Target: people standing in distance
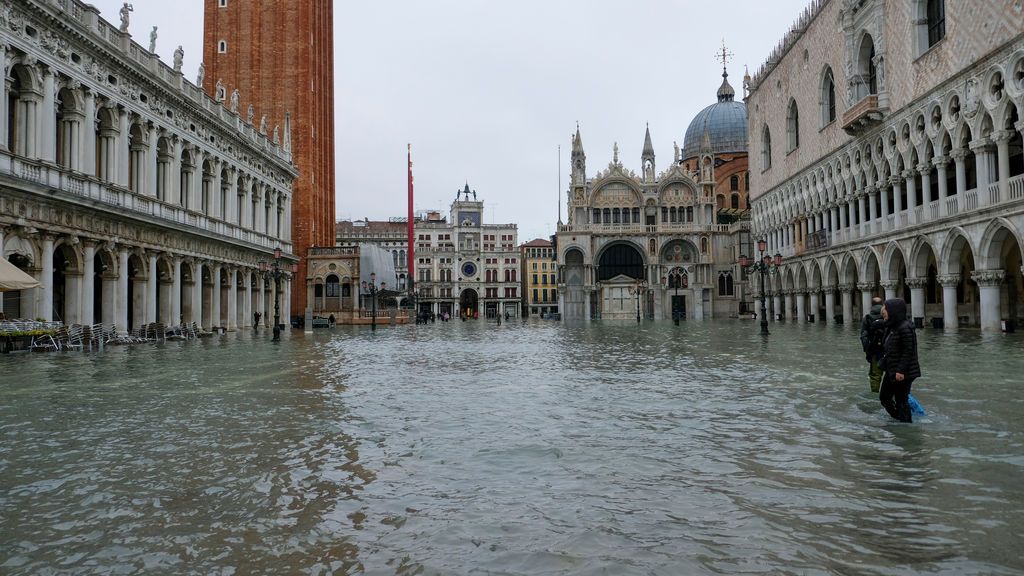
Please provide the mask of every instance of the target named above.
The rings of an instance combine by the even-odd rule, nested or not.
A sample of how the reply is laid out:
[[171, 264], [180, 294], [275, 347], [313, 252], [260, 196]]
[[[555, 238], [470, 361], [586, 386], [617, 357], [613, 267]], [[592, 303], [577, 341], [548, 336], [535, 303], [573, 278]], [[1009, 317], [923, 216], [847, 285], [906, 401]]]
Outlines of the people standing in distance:
[[882, 376], [882, 370], [880, 366], [880, 362], [883, 355], [882, 340], [884, 329], [884, 324], [881, 314], [883, 300], [879, 297], [873, 297], [872, 306], [869, 313], [863, 317], [860, 338], [866, 359], [869, 364], [869, 384], [872, 393], [879, 393]]
[[912, 423], [912, 415], [908, 400], [912, 384], [921, 374], [918, 358], [917, 339], [914, 325], [907, 315], [907, 306], [904, 300], [897, 298], [886, 300], [881, 312], [885, 327], [883, 342], [884, 353], [881, 364], [884, 372], [879, 395], [880, 401], [890, 416], [902, 422]]

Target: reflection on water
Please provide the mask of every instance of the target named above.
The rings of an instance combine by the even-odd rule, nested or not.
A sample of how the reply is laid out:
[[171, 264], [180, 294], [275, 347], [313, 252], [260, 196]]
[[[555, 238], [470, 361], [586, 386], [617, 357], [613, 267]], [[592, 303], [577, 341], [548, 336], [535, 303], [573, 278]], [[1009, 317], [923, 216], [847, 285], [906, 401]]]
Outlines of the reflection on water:
[[477, 321], [365, 330], [349, 329], [293, 334], [279, 345], [249, 333], [196, 342], [111, 349], [101, 354], [14, 355], [0, 358], [0, 572], [9, 574], [69, 573], [662, 574], [742, 573], [843, 574], [1021, 574], [1019, 547], [1024, 529], [1024, 423], [1020, 387], [1022, 336], [920, 333], [923, 376], [914, 389], [930, 414], [912, 426], [892, 423], [869, 392], [856, 334], [834, 326], [775, 326], [766, 341], [751, 321], [570, 325], [554, 323], [493, 324]]

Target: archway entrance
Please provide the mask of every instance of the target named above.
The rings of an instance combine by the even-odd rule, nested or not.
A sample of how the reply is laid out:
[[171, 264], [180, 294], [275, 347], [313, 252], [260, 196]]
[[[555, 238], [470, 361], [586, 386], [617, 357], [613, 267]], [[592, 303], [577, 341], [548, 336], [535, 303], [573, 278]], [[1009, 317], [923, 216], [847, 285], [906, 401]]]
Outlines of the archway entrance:
[[[0, 309], [8, 319], [14, 319], [31, 318], [34, 313], [32, 302], [32, 298], [36, 289], [31, 289], [12, 291], [4, 293], [0, 293], [0, 298], [2, 298], [2, 307]], [[23, 272], [32, 277], [31, 260], [26, 256], [19, 253], [15, 253], [8, 256], [8, 261]]]
[[460, 295], [460, 312], [463, 317], [468, 317], [472, 318], [477, 317], [479, 310], [479, 300], [478, 293], [472, 289], [464, 289]]

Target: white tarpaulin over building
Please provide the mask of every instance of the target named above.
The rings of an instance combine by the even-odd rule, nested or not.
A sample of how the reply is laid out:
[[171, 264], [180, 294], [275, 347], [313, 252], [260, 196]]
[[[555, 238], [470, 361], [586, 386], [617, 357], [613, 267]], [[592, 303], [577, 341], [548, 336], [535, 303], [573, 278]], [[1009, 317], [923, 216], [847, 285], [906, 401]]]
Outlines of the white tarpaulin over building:
[[360, 243], [360, 291], [363, 282], [371, 282], [370, 273], [375, 273], [378, 286], [383, 282], [386, 290], [395, 290], [399, 289], [395, 267], [394, 257], [391, 251], [386, 250], [375, 244], [367, 243]]
[[0, 256], [0, 292], [13, 291], [34, 288], [39, 286], [39, 282], [29, 275], [25, 273], [5, 259]]

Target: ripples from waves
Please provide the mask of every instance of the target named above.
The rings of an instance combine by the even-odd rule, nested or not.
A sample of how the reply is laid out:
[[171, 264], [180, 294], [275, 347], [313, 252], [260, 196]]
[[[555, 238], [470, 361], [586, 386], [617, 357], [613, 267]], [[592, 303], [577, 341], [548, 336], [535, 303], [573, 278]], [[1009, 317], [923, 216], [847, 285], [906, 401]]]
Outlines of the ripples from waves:
[[278, 346], [260, 335], [79, 354], [0, 358], [0, 511], [0, 572], [15, 574], [69, 573], [318, 574], [1021, 574], [1024, 568], [1016, 550], [1024, 527], [1022, 420], [1018, 379], [1021, 338], [921, 332], [924, 376], [914, 387], [930, 414], [914, 425], [892, 424], [869, 392], [857, 335], [837, 327], [779, 325], [763, 340], [749, 321], [669, 324], [456, 323], [294, 333]]

